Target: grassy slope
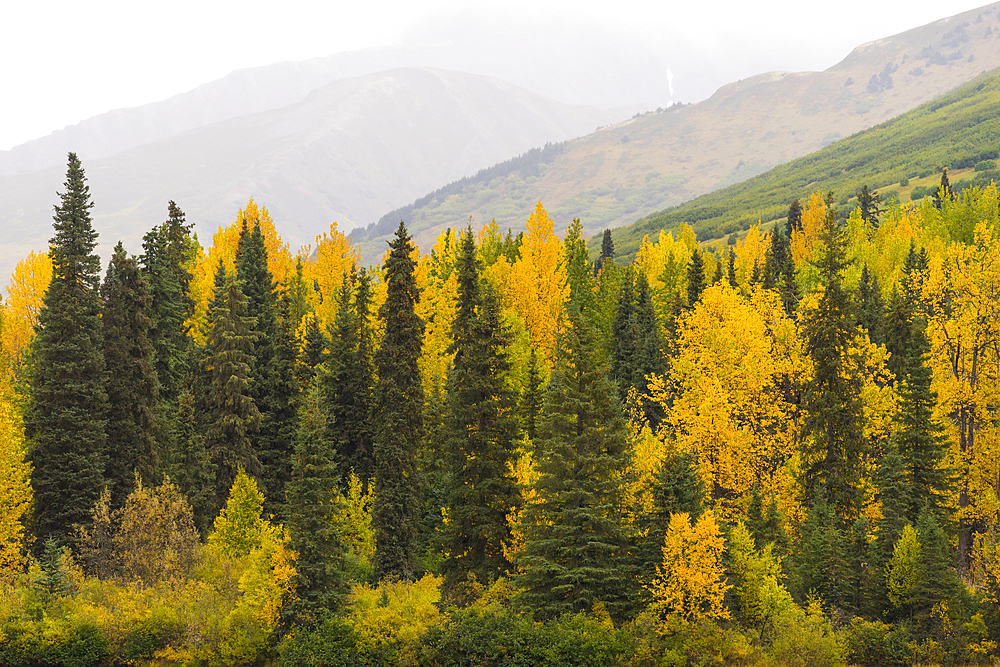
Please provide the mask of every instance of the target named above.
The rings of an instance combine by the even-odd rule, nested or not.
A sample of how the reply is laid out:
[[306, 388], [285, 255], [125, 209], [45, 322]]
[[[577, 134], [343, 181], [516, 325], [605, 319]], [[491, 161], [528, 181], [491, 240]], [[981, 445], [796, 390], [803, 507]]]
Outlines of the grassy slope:
[[588, 234], [628, 224], [660, 210], [757, 175], [774, 166], [811, 153], [835, 141], [903, 113], [1000, 64], [1000, 5], [965, 13], [858, 47], [839, 64], [823, 72], [771, 72], [724, 86], [708, 100], [640, 116], [559, 145], [541, 160], [539, 155], [454, 183], [386, 216], [363, 233], [354, 233], [364, 251], [384, 249], [384, 239], [403, 218], [419, 244], [426, 249], [445, 226], [464, 225], [470, 214], [478, 224], [495, 218], [502, 227], [520, 228], [537, 201], [541, 201], [560, 227], [579, 216]]
[[[936, 179], [932, 175], [942, 166], [958, 169], [972, 167], [980, 159], [997, 157], [1000, 139], [1000, 69], [995, 71], [898, 117], [835, 143], [817, 152], [778, 167], [744, 182], [708, 194], [613, 231], [616, 248], [622, 256], [634, 253], [645, 235], [676, 227], [682, 223], [690, 223], [703, 241], [747, 229], [757, 221], [766, 222], [783, 218], [792, 199], [805, 200], [811, 193], [832, 191], [842, 200], [854, 194], [863, 184], [889, 191], [905, 179]], [[905, 197], [913, 186], [912, 182], [901, 197]]]

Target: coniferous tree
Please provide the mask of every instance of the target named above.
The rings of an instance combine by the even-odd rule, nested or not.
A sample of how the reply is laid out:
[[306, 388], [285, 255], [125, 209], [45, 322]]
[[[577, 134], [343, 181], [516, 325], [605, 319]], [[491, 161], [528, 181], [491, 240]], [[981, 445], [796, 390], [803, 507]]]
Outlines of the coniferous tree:
[[789, 207], [789, 208], [786, 220], [786, 235], [790, 240], [794, 231], [802, 232], [802, 210], [800, 202], [798, 200], [794, 200]]
[[302, 388], [308, 388], [319, 371], [319, 366], [324, 362], [327, 355], [327, 349], [329, 342], [320, 325], [314, 311], [307, 324], [304, 335], [302, 348], [300, 352], [296, 375]]
[[905, 526], [910, 523], [907, 516], [909, 507], [912, 502], [912, 486], [908, 481], [904, 462], [894, 440], [890, 440], [880, 461], [876, 477], [882, 516], [872, 545], [870, 563], [875, 574], [872, 591], [870, 597], [875, 609], [890, 610], [886, 573], [896, 545]]
[[940, 210], [942, 206], [942, 201], [946, 199], [953, 200], [954, 196], [951, 190], [950, 182], [948, 178], [947, 168], [943, 168], [940, 183], [938, 189], [933, 193], [932, 200], [935, 207]]
[[872, 342], [878, 345], [884, 344], [885, 340], [884, 330], [885, 308], [878, 282], [877, 277], [870, 273], [866, 262], [863, 267], [857, 291], [857, 324], [865, 330]]
[[825, 609], [843, 606], [844, 576], [843, 534], [838, 527], [838, 518], [833, 508], [821, 495], [813, 504], [801, 529], [801, 542], [799, 550], [799, 564], [802, 587], [798, 594], [804, 598], [807, 593], [814, 591], [822, 601]]
[[297, 555], [295, 563], [295, 599], [286, 602], [282, 615], [286, 620], [310, 627], [316, 626], [328, 613], [338, 611], [349, 591], [344, 574], [345, 547], [333, 518], [339, 509], [336, 499], [337, 472], [331, 444], [327, 438], [329, 430], [320, 404], [318, 387], [314, 385], [309, 391], [296, 440], [291, 479], [287, 485], [287, 503], [285, 508], [291, 548]]
[[537, 435], [537, 424], [543, 401], [544, 395], [543, 382], [535, 351], [533, 347], [530, 353], [528, 371], [528, 384], [521, 399], [519, 407], [523, 432], [533, 441]]
[[267, 431], [267, 437], [257, 437], [257, 450], [263, 473], [262, 485], [265, 496], [265, 513], [273, 516], [280, 521], [284, 516], [285, 487], [291, 478], [292, 457], [298, 430], [298, 414], [301, 395], [299, 382], [295, 375], [298, 352], [298, 347], [295, 335], [291, 300], [283, 293], [279, 305], [279, 315], [272, 342], [272, 357], [265, 377], [266, 385], [261, 401], [266, 408], [261, 417], [261, 431]]
[[30, 441], [31, 485], [34, 494], [32, 512], [36, 548], [41, 548], [50, 538], [61, 544], [69, 543], [74, 524], [88, 525], [91, 511], [105, 483], [107, 402], [99, 288], [100, 259], [94, 251], [98, 239], [89, 217], [92, 204], [82, 165], [74, 153], [69, 154], [65, 188], [55, 209], [54, 232], [49, 251], [53, 266], [53, 277], [44, 296], [32, 348], [33, 364], [30, 397], [25, 416], [25, 434]]
[[191, 235], [192, 224], [186, 222], [185, 213], [171, 200], [168, 204], [168, 219], [148, 232], [143, 238], [143, 254], [140, 259], [143, 276], [148, 284], [151, 298], [151, 328], [147, 334], [153, 349], [154, 368], [157, 382], [156, 427], [155, 437], [160, 451], [169, 453], [175, 449], [178, 429], [179, 396], [182, 390], [183, 379], [187, 372], [188, 347], [187, 322], [194, 312], [194, 300], [190, 294], [191, 273], [188, 269], [194, 258], [195, 242]]
[[803, 315], [803, 334], [806, 340], [806, 350], [814, 365], [814, 373], [804, 392], [803, 404], [808, 416], [804, 423], [804, 481], [807, 497], [816, 497], [821, 487], [839, 519], [846, 525], [853, 523], [858, 506], [862, 457], [865, 447], [862, 424], [861, 379], [858, 374], [844, 371], [849, 362], [845, 357], [855, 336], [855, 319], [849, 294], [842, 285], [844, 269], [851, 263], [846, 257], [845, 242], [839, 226], [836, 211], [831, 202], [819, 236], [824, 249], [815, 265], [819, 273], [822, 292], [815, 308]]
[[615, 618], [628, 608], [630, 592], [627, 578], [616, 560], [622, 557], [625, 540], [621, 522], [621, 472], [628, 469], [629, 450], [624, 416], [619, 402], [606, 400], [615, 392], [606, 366], [595, 353], [596, 343], [591, 326], [572, 300], [569, 305], [571, 323], [564, 334], [560, 352], [547, 389], [537, 446], [537, 458], [540, 477], [535, 486], [537, 501], [531, 504], [524, 549], [518, 563], [522, 571], [516, 582], [523, 590], [517, 601], [541, 618], [586, 611], [600, 601]]
[[341, 290], [338, 310], [330, 331], [329, 353], [326, 363], [326, 373], [321, 376], [322, 401], [331, 427], [330, 439], [335, 449], [340, 483], [345, 485], [352, 470], [366, 487], [374, 471], [372, 456], [372, 420], [371, 416], [373, 377], [369, 348], [370, 326], [367, 321], [370, 298], [370, 286], [368, 274], [362, 270], [357, 276], [345, 276]]
[[705, 288], [704, 261], [700, 251], [697, 247], [692, 253], [692, 257], [687, 269], [687, 308], [693, 308], [700, 298]]
[[449, 555], [442, 565], [445, 592], [452, 590], [471, 572], [479, 582], [488, 583], [512, 569], [504, 548], [512, 542], [512, 530], [508, 518], [521, 506], [520, 494], [512, 470], [516, 452], [517, 425], [514, 396], [508, 386], [506, 376], [511, 369], [506, 353], [512, 337], [503, 325], [498, 299], [488, 287], [484, 290], [480, 286], [481, 268], [477, 258], [471, 226], [462, 237], [456, 270], [458, 281], [458, 306], [452, 329], [454, 360], [448, 383], [448, 423], [452, 434], [450, 452], [451, 503], [445, 528], [445, 547]]
[[916, 526], [920, 543], [920, 553], [917, 565], [917, 574], [911, 596], [911, 603], [917, 625], [928, 631], [933, 622], [932, 611], [938, 603], [950, 601], [957, 596], [961, 588], [961, 584], [953, 568], [953, 564], [949, 552], [949, 542], [935, 517], [935, 513], [926, 507], [920, 514]]
[[418, 363], [425, 325], [414, 309], [420, 298], [415, 276], [415, 263], [411, 256], [413, 245], [401, 220], [384, 266], [388, 295], [379, 313], [385, 327], [382, 344], [375, 356], [377, 375], [374, 394], [374, 414], [378, 415], [373, 445], [375, 464], [375, 497], [372, 520], [376, 543], [373, 565], [377, 576], [414, 579], [420, 502], [415, 450], [423, 435], [423, 412], [424, 395]]
[[790, 237], [785, 235], [776, 226], [770, 235], [770, 244], [765, 254], [765, 263], [762, 279], [764, 287], [778, 292], [781, 297], [786, 314], [791, 317], [795, 310], [798, 300], [798, 287], [795, 280], [795, 267], [791, 254]]
[[923, 507], [938, 517], [944, 517], [948, 494], [952, 485], [952, 471], [944, 465], [947, 446], [942, 425], [933, 420], [933, 411], [937, 401], [936, 393], [931, 390], [932, 372], [926, 362], [931, 348], [925, 332], [926, 322], [919, 316], [911, 320], [910, 343], [902, 368], [903, 375], [899, 390], [900, 403], [895, 422], [895, 438], [905, 465], [910, 488], [910, 501], [906, 509], [906, 515], [910, 522], [915, 524]]
[[208, 537], [217, 509], [215, 467], [210, 458], [196, 405], [196, 400], [191, 386], [194, 374], [189, 372], [189, 378], [185, 383], [179, 396], [177, 421], [178, 427], [175, 442], [175, 451], [171, 458], [170, 477], [190, 503], [192, 509], [194, 522], [202, 538]]
[[594, 266], [594, 275], [596, 276], [605, 267], [607, 263], [613, 260], [615, 253], [615, 249], [611, 231], [607, 229], [603, 232], [601, 253], [597, 261]]
[[215, 499], [217, 508], [224, 506], [239, 469], [245, 470], [248, 475], [259, 476], [261, 469], [253, 441], [260, 426], [260, 413], [251, 394], [251, 369], [253, 345], [258, 336], [255, 319], [247, 313], [247, 300], [236, 277], [227, 275], [221, 261], [216, 276], [217, 289], [208, 313], [208, 330], [204, 362], [208, 384], [206, 397], [207, 419], [206, 444], [215, 473]]
[[108, 457], [105, 480], [111, 491], [111, 507], [121, 508], [133, 487], [137, 475], [149, 483], [155, 483], [160, 467], [161, 455], [154, 440], [158, 386], [153, 363], [153, 349], [147, 334], [151, 328], [151, 297], [147, 283], [140, 273], [135, 258], [128, 258], [120, 242], [115, 248], [101, 289], [104, 311], [102, 315], [104, 355], [107, 372], [106, 388], [108, 400], [107, 426]]
[[[629, 269], [619, 297], [612, 329], [611, 377], [617, 383], [619, 399], [624, 404], [631, 389], [635, 389], [640, 397], [648, 393], [648, 374], [661, 374], [665, 371], [666, 361], [663, 352], [663, 346], [647, 280], [643, 272], [638, 272], [633, 289], [633, 270]], [[642, 405], [646, 420], [655, 429], [662, 417], [661, 408], [645, 400]]]
[[862, 220], [866, 223], [874, 227], [878, 228], [878, 216], [884, 211], [880, 207], [880, 194], [871, 192], [867, 184], [864, 184], [861, 189], [857, 194], [858, 206]]

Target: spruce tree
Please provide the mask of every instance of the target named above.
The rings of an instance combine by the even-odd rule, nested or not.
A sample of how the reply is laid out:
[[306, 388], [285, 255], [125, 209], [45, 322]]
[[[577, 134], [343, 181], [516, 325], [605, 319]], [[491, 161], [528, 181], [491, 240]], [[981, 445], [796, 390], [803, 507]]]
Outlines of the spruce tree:
[[885, 340], [884, 330], [885, 308], [878, 282], [877, 277], [870, 273], [866, 262], [863, 267], [857, 291], [857, 324], [866, 331], [871, 342], [878, 345], [884, 344]]
[[322, 402], [331, 427], [330, 439], [337, 453], [338, 476], [341, 484], [345, 485], [352, 470], [366, 487], [374, 472], [372, 449], [373, 428], [371, 411], [372, 405], [373, 372], [369, 346], [371, 325], [367, 322], [370, 299], [370, 286], [368, 274], [363, 270], [355, 276], [345, 275], [342, 285], [338, 310], [330, 331], [329, 354], [326, 362], [326, 373], [321, 376]]
[[272, 515], [279, 521], [284, 518], [285, 487], [291, 478], [292, 457], [298, 430], [299, 410], [301, 399], [300, 384], [295, 375], [298, 352], [291, 300], [283, 293], [279, 305], [279, 315], [272, 343], [272, 355], [265, 379], [266, 387], [261, 401], [266, 409], [261, 416], [261, 431], [267, 434], [258, 435], [256, 446], [263, 473], [262, 484], [265, 495], [265, 513]]
[[305, 389], [309, 387], [319, 371], [319, 367], [325, 360], [327, 353], [328, 340], [319, 324], [319, 320], [314, 311], [307, 323], [299, 356], [299, 362], [296, 368], [296, 375], [301, 387]]
[[854, 521], [860, 496], [862, 457], [866, 448], [863, 433], [860, 374], [845, 372], [849, 362], [845, 357], [855, 336], [855, 319], [849, 292], [843, 287], [843, 272], [850, 262], [846, 257], [845, 241], [839, 226], [835, 208], [831, 205], [820, 233], [824, 250], [815, 265], [819, 273], [821, 293], [817, 305], [803, 316], [803, 334], [806, 340], [806, 350], [813, 363], [814, 372], [805, 389], [803, 403], [807, 416], [804, 425], [804, 471], [803, 480], [807, 497], [815, 497], [820, 489], [824, 489], [829, 503], [846, 527]]
[[594, 266], [594, 275], [597, 275], [605, 268], [606, 264], [612, 261], [615, 255], [615, 249], [611, 231], [607, 228], [603, 233], [601, 251], [600, 255]]
[[151, 327], [147, 335], [153, 350], [154, 369], [158, 386], [156, 409], [156, 441], [161, 452], [170, 452], [175, 448], [178, 425], [179, 396], [182, 390], [183, 378], [187, 372], [188, 347], [187, 322], [194, 312], [194, 300], [190, 294], [191, 274], [188, 269], [194, 258], [196, 243], [191, 234], [192, 224], [186, 222], [185, 213], [171, 200], [168, 204], [168, 219], [148, 232], [143, 239], [143, 255], [139, 258], [143, 276], [148, 285], [151, 298]]
[[912, 487], [907, 478], [905, 465], [894, 440], [889, 440], [877, 471], [876, 482], [880, 501], [882, 518], [879, 523], [871, 551], [870, 564], [875, 574], [870, 598], [874, 607], [878, 609], [889, 610], [891, 606], [889, 601], [886, 574], [895, 546], [901, 535], [904, 527], [912, 522], [908, 519], [908, 509], [913, 500]]
[[320, 407], [318, 386], [314, 385], [309, 391], [296, 440], [291, 479], [287, 485], [287, 504], [285, 509], [291, 549], [297, 554], [295, 565], [295, 597], [287, 602], [282, 612], [283, 619], [313, 628], [330, 612], [336, 612], [342, 604], [348, 591], [344, 570], [345, 547], [333, 518], [339, 509], [336, 500], [337, 473], [325, 417]]
[[801, 219], [802, 217], [802, 210], [800, 202], [798, 200], [794, 200], [789, 207], [789, 208], [786, 220], [786, 236], [791, 239], [795, 231], [802, 232], [802, 227]]
[[532, 442], [537, 436], [537, 426], [544, 395], [543, 381], [539, 367], [536, 353], [533, 347], [530, 353], [528, 369], [528, 384], [521, 398], [519, 408], [522, 430]]
[[248, 315], [246, 298], [236, 277], [226, 273], [221, 261], [216, 274], [217, 289], [208, 313], [208, 330], [204, 363], [208, 381], [206, 400], [207, 414], [206, 444], [215, 473], [215, 497], [217, 509], [224, 505], [239, 469], [254, 477], [259, 476], [261, 469], [253, 441], [260, 425], [260, 413], [251, 394], [251, 367], [254, 341], [259, 337], [255, 319]]
[[[611, 346], [611, 378], [617, 383], [619, 399], [624, 404], [631, 388], [641, 397], [648, 393], [648, 374], [662, 374], [666, 368], [666, 360], [663, 353], [663, 346], [646, 276], [643, 272], [638, 272], [633, 290], [633, 272], [630, 268], [620, 294], [613, 324]], [[643, 413], [646, 420], [655, 429], [662, 417], [662, 410], [653, 403], [643, 402]]]
[[843, 543], [843, 534], [838, 527], [838, 518], [833, 508], [821, 495], [813, 504], [801, 529], [801, 544], [798, 552], [802, 590], [798, 592], [802, 599], [808, 593], [815, 592], [821, 599], [825, 609], [843, 607], [845, 582]]
[[705, 288], [704, 261], [700, 251], [697, 247], [692, 254], [691, 260], [687, 269], [687, 308], [694, 308], [695, 304], [699, 301]]
[[738, 283], [735, 270], [735, 258], [736, 260], [735, 250], [729, 245], [726, 252], [726, 260], [727, 266], [726, 275], [729, 285], [735, 289], [738, 289]]
[[942, 201], [946, 199], [953, 200], [954, 196], [951, 190], [950, 182], [948, 178], [947, 168], [943, 168], [941, 178], [938, 189], [933, 193], [932, 200], [935, 207], [940, 210], [942, 206]]
[[540, 476], [535, 488], [537, 501], [529, 505], [525, 546], [518, 563], [522, 573], [515, 580], [522, 590], [517, 601], [542, 619], [591, 610], [600, 601], [613, 617], [620, 618], [629, 606], [629, 582], [619, 560], [624, 556], [625, 538], [621, 520], [622, 506], [620, 474], [629, 468], [627, 429], [620, 404], [607, 398], [615, 393], [606, 365], [596, 354], [596, 341], [590, 325], [571, 300], [569, 307], [571, 321], [563, 336], [558, 357], [546, 394], [536, 454]]
[[136, 476], [151, 484], [156, 484], [162, 456], [154, 441], [158, 385], [153, 363], [153, 349], [149, 339], [152, 300], [147, 283], [140, 273], [135, 259], [128, 257], [120, 242], [115, 248], [101, 289], [104, 311], [102, 319], [103, 329], [104, 356], [107, 372], [108, 411], [107, 415], [108, 459], [105, 480], [111, 491], [111, 507], [121, 508], [134, 485]]
[[207, 449], [192, 387], [194, 373], [190, 373], [189, 378], [184, 384], [178, 398], [177, 431], [175, 442], [175, 450], [171, 457], [171, 465], [169, 469], [170, 480], [175, 483], [191, 505], [195, 525], [203, 539], [208, 536], [217, 511], [215, 466], [213, 465]]
[[89, 217], [92, 204], [82, 165], [74, 153], [69, 153], [65, 188], [54, 214], [54, 235], [49, 244], [54, 274], [42, 302], [32, 348], [33, 366], [30, 397], [25, 416], [25, 433], [30, 442], [31, 482], [33, 493], [32, 518], [36, 549], [40, 549], [50, 537], [60, 544], [68, 544], [75, 524], [88, 525], [92, 509], [105, 483], [107, 402], [99, 288], [100, 259], [94, 251], [98, 239]]
[[906, 509], [907, 519], [915, 524], [922, 508], [926, 508], [937, 517], [944, 518], [948, 495], [952, 486], [952, 471], [944, 465], [947, 446], [942, 425], [933, 420], [933, 410], [937, 403], [936, 393], [931, 390], [932, 372], [926, 361], [929, 356], [930, 346], [925, 332], [926, 322], [921, 316], [911, 319], [910, 346], [904, 358], [902, 383], [899, 387], [900, 400], [895, 422], [895, 438], [905, 465], [910, 488], [910, 501]]
[[471, 572], [481, 584], [489, 582], [513, 569], [504, 552], [513, 539], [508, 517], [517, 511], [521, 503], [517, 482], [512, 472], [516, 451], [517, 424], [514, 397], [505, 378], [511, 368], [506, 352], [512, 337], [503, 324], [498, 299], [489, 288], [482, 290], [480, 286], [480, 268], [471, 226], [462, 237], [456, 270], [458, 281], [458, 306], [452, 329], [454, 360], [449, 376], [447, 405], [449, 429], [451, 433], [450, 459], [451, 501], [444, 539], [448, 557], [442, 565], [445, 592], [453, 590]]
[[884, 211], [880, 207], [880, 194], [871, 192], [867, 184], [864, 184], [857, 195], [858, 207], [862, 220], [866, 223], [876, 228], [878, 227], [878, 216]]
[[911, 594], [911, 603], [917, 625], [926, 632], [933, 625], [932, 612], [937, 603], [952, 601], [963, 588], [954, 569], [949, 550], [949, 542], [938, 522], [933, 511], [926, 507], [919, 515], [916, 527], [921, 547], [917, 567], [918, 572]]
[[378, 415], [373, 446], [375, 463], [375, 496], [372, 521], [376, 542], [373, 564], [377, 576], [410, 580], [414, 578], [420, 502], [415, 450], [423, 435], [422, 415], [424, 396], [418, 364], [425, 324], [415, 311], [420, 296], [415, 277], [416, 262], [411, 257], [413, 245], [402, 220], [390, 245], [390, 251], [384, 266], [387, 288], [386, 300], [378, 313], [384, 324], [382, 344], [375, 356], [378, 380], [375, 384], [373, 414]]

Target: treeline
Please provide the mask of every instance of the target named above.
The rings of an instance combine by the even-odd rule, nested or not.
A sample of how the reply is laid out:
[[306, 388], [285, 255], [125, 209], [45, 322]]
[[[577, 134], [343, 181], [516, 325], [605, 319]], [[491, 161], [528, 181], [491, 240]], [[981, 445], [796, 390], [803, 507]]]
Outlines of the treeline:
[[659, 229], [675, 230], [682, 224], [692, 225], [700, 240], [718, 239], [733, 233], [748, 230], [754, 224], [778, 220], [784, 217], [790, 200], [807, 198], [813, 191], [834, 191], [845, 196], [853, 193], [861, 182], [878, 189], [939, 172], [942, 167], [955, 170], [972, 167], [982, 160], [995, 159], [1000, 145], [1000, 131], [996, 111], [1000, 98], [1000, 78], [991, 73], [897, 117], [755, 177], [646, 217], [633, 224], [614, 231], [615, 243], [623, 255], [632, 256], [638, 249], [644, 235], [658, 233]]
[[[884, 204], [867, 190], [845, 222], [830, 195], [790, 205], [787, 225], [764, 235], [754, 226], [744, 240], [719, 252], [703, 251], [691, 226], [643, 243], [632, 265], [619, 266], [610, 232], [593, 264], [577, 219], [560, 240], [540, 203], [517, 238], [495, 226], [444, 231], [429, 254], [419, 256], [401, 221], [380, 266], [365, 268], [334, 229], [294, 259], [253, 202], [203, 250], [174, 202], [134, 258], [118, 245], [101, 279], [83, 167], [72, 154], [49, 253], [18, 265], [4, 308], [3, 448], [0, 458], [4, 565], [0, 606], [0, 664], [550, 664], [886, 664], [990, 662], [1000, 637], [995, 398], [1000, 361], [1000, 201], [995, 185], [954, 196], [947, 182], [918, 205]], [[20, 334], [33, 321], [31, 344]]]

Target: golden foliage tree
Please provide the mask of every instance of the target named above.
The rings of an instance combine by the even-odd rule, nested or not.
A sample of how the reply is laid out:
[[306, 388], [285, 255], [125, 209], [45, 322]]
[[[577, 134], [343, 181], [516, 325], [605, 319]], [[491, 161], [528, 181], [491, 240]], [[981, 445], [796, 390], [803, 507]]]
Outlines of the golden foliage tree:
[[7, 288], [7, 297], [3, 306], [3, 325], [0, 331], [0, 352], [3, 356], [3, 368], [5, 373], [15, 371], [23, 361], [23, 357], [34, 334], [34, 329], [42, 303], [42, 299], [53, 276], [52, 260], [49, 254], [32, 252], [16, 265]]
[[725, 542], [711, 510], [706, 510], [692, 527], [687, 513], [676, 513], [671, 518], [664, 542], [662, 565], [657, 565], [657, 576], [649, 588], [654, 597], [651, 608], [664, 613], [677, 615], [687, 621], [728, 618], [730, 614], [724, 603], [725, 592], [731, 588], [724, 575], [725, 568], [722, 562]]

